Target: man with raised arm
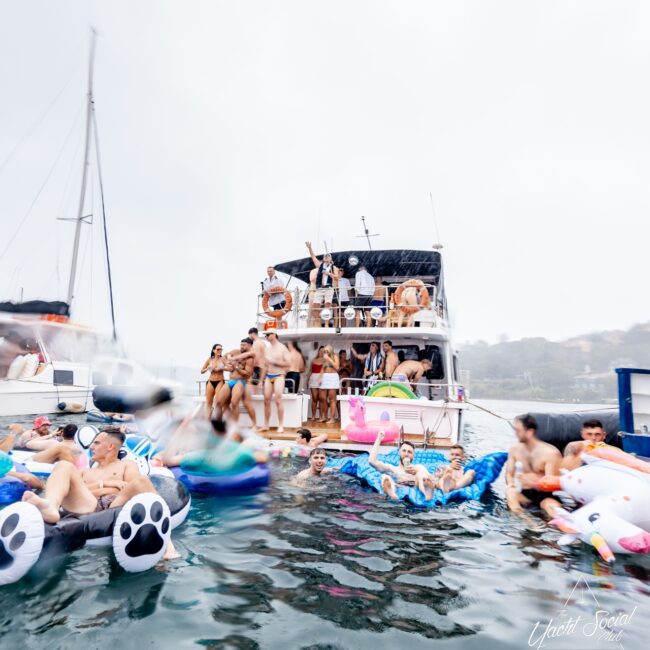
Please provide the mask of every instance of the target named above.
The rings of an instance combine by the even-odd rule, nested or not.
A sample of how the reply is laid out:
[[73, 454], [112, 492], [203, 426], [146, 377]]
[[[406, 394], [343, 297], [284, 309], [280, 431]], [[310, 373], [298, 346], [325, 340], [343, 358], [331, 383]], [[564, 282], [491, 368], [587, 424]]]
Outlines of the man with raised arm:
[[416, 486], [424, 495], [427, 500], [432, 498], [435, 485], [433, 478], [424, 465], [412, 465], [415, 453], [415, 446], [409, 441], [404, 441], [399, 447], [399, 465], [394, 465], [377, 460], [379, 448], [384, 438], [384, 431], [379, 431], [369, 455], [369, 464], [382, 473], [381, 480], [381, 486], [387, 496], [393, 499], [398, 499], [396, 492], [396, 484], [408, 486]]
[[[538, 507], [551, 517], [555, 516], [555, 508], [562, 505], [547, 493], [536, 488], [537, 482], [545, 476], [554, 476], [558, 474], [561, 460], [561, 455], [557, 448], [537, 438], [537, 422], [533, 416], [527, 414], [518, 416], [514, 419], [514, 428], [518, 442], [510, 448], [506, 468], [507, 500], [508, 506], [514, 513], [522, 513], [524, 507]], [[518, 478], [520, 486], [516, 485]]]
[[[333, 302], [334, 290], [334, 285], [338, 278], [338, 268], [334, 265], [331, 254], [326, 253], [321, 262], [314, 253], [311, 242], [305, 242], [315, 268], [319, 270], [316, 279], [316, 289], [313, 299], [313, 306], [314, 310], [313, 319], [315, 323], [318, 319], [317, 313], [321, 306], [331, 310]], [[329, 326], [329, 320], [322, 323], [325, 327]]]
[[270, 345], [266, 352], [266, 361], [264, 387], [264, 427], [260, 430], [268, 432], [271, 409], [271, 399], [275, 400], [278, 416], [278, 433], [283, 433], [284, 409], [282, 398], [284, 390], [286, 374], [291, 364], [291, 358], [288, 348], [278, 340], [277, 332], [269, 329], [266, 333], [266, 338]]

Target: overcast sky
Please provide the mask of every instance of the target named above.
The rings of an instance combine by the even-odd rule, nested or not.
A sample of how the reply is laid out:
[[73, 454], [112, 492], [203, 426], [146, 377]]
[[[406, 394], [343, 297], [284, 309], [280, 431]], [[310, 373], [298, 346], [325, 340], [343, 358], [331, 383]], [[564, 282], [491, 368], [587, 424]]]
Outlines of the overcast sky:
[[[80, 177], [84, 95], [90, 24], [100, 31], [95, 72], [96, 109], [100, 132], [119, 333], [135, 357], [187, 365], [201, 364], [212, 343], [235, 344], [254, 320], [256, 292], [267, 265], [303, 256], [305, 239], [332, 242], [335, 250], [362, 246], [360, 216], [366, 215], [377, 248], [427, 248], [437, 240], [428, 195], [432, 193], [445, 255], [447, 289], [457, 341], [538, 336], [558, 339], [598, 329], [623, 328], [650, 318], [647, 284], [650, 277], [650, 85], [650, 4], [642, 2], [487, 1], [466, 2], [294, 1], [111, 2], [2, 0], [0, 7], [0, 221], [0, 296], [65, 298], [73, 225], [55, 218], [75, 216]], [[85, 228], [83, 275], [75, 305], [77, 317], [106, 327], [106, 294], [99, 247], [101, 231]], [[89, 189], [98, 205], [96, 180]]]

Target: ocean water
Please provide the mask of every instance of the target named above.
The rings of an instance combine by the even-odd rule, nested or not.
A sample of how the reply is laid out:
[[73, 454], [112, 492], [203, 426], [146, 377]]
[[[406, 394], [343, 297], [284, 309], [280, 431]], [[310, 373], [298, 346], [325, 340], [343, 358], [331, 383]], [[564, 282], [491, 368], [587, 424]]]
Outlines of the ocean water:
[[[0, 588], [0, 648], [205, 648], [278, 649], [481, 648], [646, 648], [650, 632], [650, 557], [621, 556], [609, 567], [587, 546], [559, 548], [559, 534], [536, 517], [527, 522], [510, 514], [505, 507], [503, 474], [483, 501], [427, 511], [388, 501], [346, 476], [334, 476], [307, 490], [291, 486], [290, 478], [306, 464], [303, 458], [274, 460], [271, 488], [257, 495], [226, 498], [195, 498], [188, 520], [173, 536], [182, 559], [141, 574], [125, 574], [116, 565], [108, 549], [83, 549], [42, 568], [15, 585]], [[509, 424], [474, 409], [466, 419], [465, 443], [470, 456], [507, 449], [513, 439]], [[527, 410], [576, 410], [586, 407], [483, 401], [479, 404], [508, 417]], [[615, 617], [608, 631], [606, 617]]]

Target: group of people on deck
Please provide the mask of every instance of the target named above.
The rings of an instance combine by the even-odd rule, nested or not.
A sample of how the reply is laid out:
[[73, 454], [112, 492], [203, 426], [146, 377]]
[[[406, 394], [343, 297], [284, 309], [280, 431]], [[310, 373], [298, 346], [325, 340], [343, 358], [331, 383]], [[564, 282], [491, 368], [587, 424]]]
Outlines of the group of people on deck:
[[[381, 276], [373, 276], [364, 264], [360, 264], [354, 276], [353, 282], [345, 276], [345, 270], [335, 265], [331, 254], [327, 253], [320, 260], [314, 253], [311, 242], [305, 242], [314, 267], [309, 274], [309, 300], [308, 325], [328, 327], [332, 325], [340, 328], [346, 326], [348, 321], [344, 313], [347, 307], [354, 307], [353, 321], [356, 327], [382, 325], [387, 321], [392, 292]], [[261, 288], [268, 294], [269, 310], [280, 311], [286, 308], [285, 285], [278, 276], [274, 267], [269, 266]], [[417, 293], [407, 291], [404, 297], [405, 302], [415, 307], [419, 306]], [[322, 308], [330, 311], [330, 318], [322, 318]], [[380, 313], [379, 317], [372, 318], [371, 313], [375, 307]]]

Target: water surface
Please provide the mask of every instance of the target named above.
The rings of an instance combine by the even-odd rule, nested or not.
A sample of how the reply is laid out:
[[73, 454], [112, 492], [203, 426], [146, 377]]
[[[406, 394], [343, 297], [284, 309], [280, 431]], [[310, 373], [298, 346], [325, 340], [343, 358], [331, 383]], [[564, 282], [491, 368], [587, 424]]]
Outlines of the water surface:
[[[588, 547], [558, 548], [559, 534], [536, 519], [532, 526], [509, 514], [505, 507], [503, 474], [481, 503], [473, 502], [436, 510], [422, 510], [387, 501], [349, 477], [335, 476], [308, 490], [291, 487], [290, 478], [305, 465], [304, 459], [279, 459], [273, 462], [273, 482], [268, 490], [257, 495], [226, 498], [195, 498], [188, 520], [173, 536], [183, 559], [142, 574], [126, 574], [116, 567], [108, 549], [84, 549], [41, 569], [18, 584], [0, 589], [0, 643], [2, 648], [245, 648], [349, 648], [354, 650], [388, 648], [525, 648], [536, 641], [549, 619], [565, 622], [569, 616], [592, 619], [595, 608], [629, 614], [637, 607], [620, 640], [624, 649], [645, 647], [650, 630], [650, 558], [621, 556], [613, 568], [606, 565]], [[485, 413], [472, 410], [466, 423], [466, 446], [472, 456], [507, 448], [512, 442], [511, 427]], [[543, 648], [620, 648], [619, 644], [578, 633], [571, 636], [545, 639]], [[561, 410], [557, 405], [480, 402], [507, 417], [525, 410]]]

